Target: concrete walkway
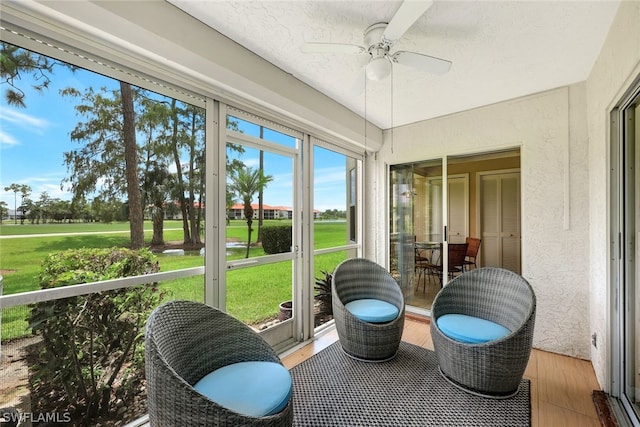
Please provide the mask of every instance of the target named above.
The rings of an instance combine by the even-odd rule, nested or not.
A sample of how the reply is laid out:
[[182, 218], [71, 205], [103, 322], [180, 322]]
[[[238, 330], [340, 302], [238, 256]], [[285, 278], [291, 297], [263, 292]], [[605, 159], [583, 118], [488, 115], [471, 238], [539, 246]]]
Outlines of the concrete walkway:
[[[128, 234], [130, 230], [122, 230], [120, 231], [106, 231], [84, 232], [55, 233], [32, 234], [16, 235], [4, 235], [0, 236], [0, 239], [25, 238], [44, 237], [58, 237], [62, 236], [85, 235], [112, 234]], [[182, 230], [182, 228], [168, 228], [163, 231], [169, 231]], [[145, 233], [149, 232], [150, 234], [154, 230], [145, 230]]]

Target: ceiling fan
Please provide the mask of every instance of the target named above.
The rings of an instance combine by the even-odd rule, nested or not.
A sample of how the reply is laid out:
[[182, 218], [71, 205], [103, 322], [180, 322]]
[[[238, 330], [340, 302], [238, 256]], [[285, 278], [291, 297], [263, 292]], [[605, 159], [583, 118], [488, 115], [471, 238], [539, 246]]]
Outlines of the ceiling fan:
[[357, 54], [368, 53], [371, 57], [365, 68], [366, 77], [371, 80], [381, 80], [389, 76], [393, 64], [399, 64], [432, 74], [444, 74], [451, 68], [452, 62], [447, 60], [409, 51], [399, 51], [392, 53], [391, 48], [396, 41], [401, 38], [404, 34], [433, 4], [433, 0], [405, 0], [401, 5], [389, 23], [376, 23], [367, 28], [364, 33], [364, 46], [349, 44], [313, 42], [305, 43], [302, 48], [303, 53], [334, 53]]

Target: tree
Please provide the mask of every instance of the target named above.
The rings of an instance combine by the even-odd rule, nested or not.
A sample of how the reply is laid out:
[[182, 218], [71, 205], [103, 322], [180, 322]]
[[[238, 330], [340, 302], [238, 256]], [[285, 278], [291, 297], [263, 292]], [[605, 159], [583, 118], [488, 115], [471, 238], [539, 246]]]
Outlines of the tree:
[[[92, 87], [82, 93], [74, 88], [63, 89], [62, 95], [78, 99], [80, 101], [75, 107], [77, 113], [84, 118], [84, 122], [79, 122], [71, 133], [71, 140], [83, 143], [81, 148], [64, 153], [64, 160], [70, 175], [62, 181], [69, 184], [75, 200], [97, 192], [101, 200], [110, 202], [105, 206], [114, 206], [113, 201], [123, 194], [127, 194], [132, 248], [139, 248], [144, 245], [143, 222], [141, 195], [138, 173], [138, 148], [136, 143], [135, 130], [134, 94], [129, 83], [120, 83], [120, 90], [107, 91], [104, 87], [97, 94]], [[109, 216], [103, 209], [100, 215], [102, 221], [108, 221], [108, 216], [114, 217], [118, 212], [112, 212]]]
[[145, 96], [140, 99], [140, 108], [136, 123], [138, 131], [144, 140], [141, 157], [142, 163], [142, 205], [144, 210], [148, 210], [153, 226], [152, 245], [164, 245], [164, 240], [163, 232], [166, 202], [170, 196], [175, 177], [169, 170], [169, 157], [170, 151], [168, 145], [169, 119], [170, 113], [166, 102], [156, 100], [150, 97]]
[[70, 214], [71, 220], [80, 220], [84, 222], [88, 222], [93, 221], [93, 219], [90, 211], [90, 207], [87, 202], [85, 197], [81, 197], [72, 200], [69, 207]]
[[138, 176], [138, 153], [136, 141], [135, 118], [133, 96], [131, 87], [128, 83], [120, 82], [121, 100], [122, 104], [123, 134], [125, 164], [126, 186], [128, 198], [131, 245], [131, 249], [139, 249], [144, 247], [144, 240], [143, 213], [140, 188]]
[[[14, 223], [17, 223], [17, 213], [19, 209], [22, 210], [21, 224], [23, 221], [26, 209], [25, 205], [25, 201], [31, 193], [32, 189], [29, 185], [23, 184], [12, 183], [10, 186], [4, 187], [4, 191], [9, 191], [14, 192]], [[17, 194], [21, 192], [21, 204], [20, 209], [17, 205]]]
[[242, 168], [234, 171], [231, 177], [231, 182], [229, 186], [230, 190], [237, 194], [244, 204], [243, 209], [248, 228], [247, 248], [245, 258], [249, 258], [249, 253], [251, 241], [252, 227], [254, 209], [251, 205], [252, 200], [254, 195], [266, 187], [268, 183], [272, 181], [273, 177], [269, 175], [266, 177], [260, 169], [248, 168]]
[[8, 212], [8, 210], [6, 202], [2, 201], [0, 201], [0, 224], [2, 224], [2, 222], [5, 216]]
[[165, 205], [174, 182], [174, 176], [169, 171], [166, 165], [155, 163], [149, 166], [148, 172], [145, 177], [143, 188], [145, 199], [150, 206], [149, 207], [153, 225], [153, 230], [152, 245], [164, 245], [163, 228], [163, 224], [165, 213]]
[[40, 92], [44, 89], [48, 88], [50, 81], [49, 75], [53, 72], [54, 65], [61, 64], [43, 55], [37, 54], [5, 42], [0, 42], [0, 84], [4, 84], [9, 86], [5, 92], [5, 98], [8, 104], [16, 107], [25, 108], [25, 92], [15, 84], [22, 79], [22, 74], [30, 74], [35, 83], [31, 87]]
[[13, 182], [10, 186], [4, 187], [4, 191], [10, 192], [14, 192], [14, 224], [17, 224], [17, 193], [20, 192], [20, 185]]
[[36, 203], [35, 201], [35, 206], [38, 212], [35, 218], [38, 224], [42, 218], [42, 223], [45, 224], [47, 220], [51, 215], [50, 207], [51, 203], [51, 199], [46, 191], [44, 191], [40, 194], [40, 198]]
[[[182, 214], [184, 243], [189, 244], [201, 244], [200, 233], [200, 224], [202, 212], [202, 196], [204, 192], [204, 133], [205, 115], [203, 109], [189, 105], [182, 107], [173, 98], [170, 104], [170, 138], [169, 145], [176, 171], [175, 195]], [[195, 197], [199, 198], [197, 203]], [[183, 153], [186, 158], [182, 157]]]

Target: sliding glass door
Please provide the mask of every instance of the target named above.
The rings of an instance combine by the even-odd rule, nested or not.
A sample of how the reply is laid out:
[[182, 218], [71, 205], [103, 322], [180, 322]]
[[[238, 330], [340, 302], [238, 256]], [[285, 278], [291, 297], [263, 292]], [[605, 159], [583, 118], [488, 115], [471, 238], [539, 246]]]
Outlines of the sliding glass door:
[[[638, 338], [640, 331], [640, 286], [638, 285], [640, 276], [640, 254], [637, 237], [640, 229], [640, 82], [630, 94], [612, 114], [612, 163], [617, 174], [613, 175], [612, 207], [619, 209], [612, 230], [615, 244], [612, 248], [612, 254], [616, 254], [612, 265], [613, 303], [611, 311], [613, 329], [611, 394], [614, 398], [614, 408], [620, 409], [624, 417], [628, 416], [634, 425], [640, 425], [640, 346]], [[617, 235], [623, 240], [618, 242]]]
[[446, 265], [447, 257], [442, 255], [446, 246], [444, 235], [446, 223], [443, 200], [446, 196], [443, 191], [442, 159], [438, 159], [414, 164], [390, 166], [390, 198], [389, 223], [390, 235], [389, 245], [390, 251], [390, 270], [403, 289], [405, 300], [408, 305], [422, 309], [430, 309], [432, 301], [440, 287], [440, 276], [433, 266]]
[[[514, 148], [495, 152], [461, 155], [400, 165], [392, 165], [389, 172], [390, 224], [389, 257], [391, 271], [403, 288], [407, 304], [420, 310], [429, 310], [436, 292], [463, 269], [485, 266], [502, 267], [520, 273], [520, 149]], [[469, 238], [480, 239], [480, 245], [475, 257], [475, 264], [464, 266], [464, 260], [455, 254], [467, 254], [464, 246]]]

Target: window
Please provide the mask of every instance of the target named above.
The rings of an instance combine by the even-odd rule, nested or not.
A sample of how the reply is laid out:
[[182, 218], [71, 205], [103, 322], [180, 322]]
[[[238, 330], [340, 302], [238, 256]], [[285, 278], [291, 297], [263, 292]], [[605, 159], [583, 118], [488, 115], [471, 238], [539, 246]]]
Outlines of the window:
[[[46, 304], [68, 302], [68, 306], [81, 308], [78, 298], [93, 297], [119, 287], [129, 290], [162, 290], [164, 298], [184, 298], [219, 306], [259, 329], [263, 337], [279, 349], [313, 335], [314, 307], [314, 278], [324, 271], [332, 272], [339, 261], [362, 253], [362, 155], [313, 138], [307, 124], [303, 133], [287, 120], [265, 118], [170, 84], [173, 76], [158, 66], [157, 76], [145, 75], [115, 63], [75, 53], [70, 48], [39, 42], [50, 37], [24, 35], [3, 28], [2, 33], [32, 52], [51, 55], [43, 65], [51, 66], [48, 88], [40, 93], [31, 86], [40, 84], [42, 75], [21, 74], [27, 108], [20, 110], [1, 104], [2, 153], [0, 173], [2, 209], [1, 235], [37, 233], [46, 237], [3, 239], [0, 266], [3, 272], [2, 351], [6, 350], [6, 340], [27, 334], [28, 305], [44, 298]], [[111, 281], [108, 277], [92, 277], [95, 283], [29, 294], [41, 260], [50, 253], [82, 246], [130, 246], [135, 204], [127, 188], [140, 188], [140, 218], [133, 222], [142, 226], [143, 246], [151, 246], [155, 257], [149, 270]], [[258, 170], [262, 178], [270, 178], [261, 191], [251, 193], [247, 204], [239, 191], [224, 191], [225, 183], [233, 186], [234, 171]], [[266, 253], [262, 230], [284, 226], [285, 247]], [[135, 144], [124, 150], [123, 99], [131, 95], [128, 112], [136, 118], [127, 122], [127, 135], [135, 135]], [[290, 302], [292, 318], [280, 319], [280, 303]], [[209, 93], [208, 84], [193, 82], [191, 89]], [[141, 314], [139, 328], [144, 326], [144, 314], [131, 309], [121, 317]], [[0, 408], [14, 405], [3, 398], [9, 394], [1, 393]], [[141, 414], [127, 413], [122, 419], [127, 422]], [[2, 43], [16, 54], [23, 48]], [[62, 227], [75, 233], [57, 234]], [[142, 328], [130, 336], [141, 338]], [[247, 205], [254, 211], [248, 215], [244, 212]], [[46, 169], [52, 165], [63, 166], [57, 170]], [[28, 154], [16, 155], [25, 146]], [[13, 384], [2, 379], [0, 384]]]
[[359, 206], [360, 194], [358, 174], [361, 162], [356, 154], [346, 153], [321, 141], [314, 141], [313, 152], [313, 180], [314, 184], [313, 203], [314, 220], [313, 222], [315, 255], [314, 262], [315, 301], [314, 308], [314, 326], [318, 327], [331, 319], [329, 298], [325, 295], [331, 291], [327, 275], [332, 275], [338, 264], [348, 258], [357, 256], [359, 237]]

